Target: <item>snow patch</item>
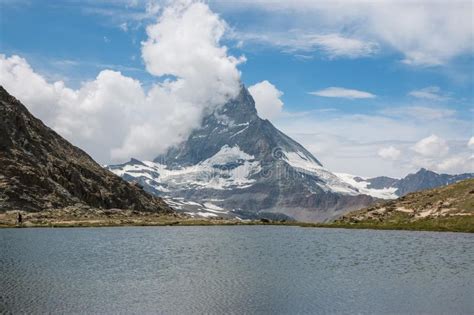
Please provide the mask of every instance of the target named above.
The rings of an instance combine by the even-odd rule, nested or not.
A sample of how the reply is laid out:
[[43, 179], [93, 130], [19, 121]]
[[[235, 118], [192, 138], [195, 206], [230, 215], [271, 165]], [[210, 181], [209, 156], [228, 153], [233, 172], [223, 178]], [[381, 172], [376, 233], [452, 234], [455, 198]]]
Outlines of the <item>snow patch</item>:
[[289, 152], [283, 151], [283, 158], [288, 164], [301, 173], [316, 176], [324, 182], [318, 184], [324, 191], [328, 191], [350, 195], [357, 195], [361, 193], [352, 185], [342, 180], [331, 172], [326, 169], [322, 166], [316, 161], [312, 158], [299, 151], [297, 152]]
[[254, 160], [255, 157], [244, 152], [237, 145], [233, 147], [227, 146], [229, 145], [224, 145], [220, 150], [220, 151], [213, 156], [199, 164], [225, 164], [238, 161], [239, 160]]
[[318, 164], [318, 163], [301, 152], [284, 152], [284, 155], [286, 160], [292, 167], [312, 172], [316, 172], [324, 168]]
[[195, 214], [202, 217], [206, 218], [213, 217], [218, 217], [218, 215], [213, 213], [205, 212], [196, 212]]
[[232, 138], [240, 134], [249, 128], [249, 126], [247, 126], [245, 127], [231, 136], [229, 137]]
[[380, 189], [368, 188], [369, 182], [365, 181], [358, 181], [354, 178], [359, 178], [366, 179], [361, 177], [349, 174], [343, 173], [334, 173], [341, 179], [351, 185], [357, 188], [361, 193], [369, 195], [377, 198], [386, 199], [395, 199], [399, 197], [395, 193], [397, 189], [396, 187], [391, 187]]
[[261, 171], [260, 163], [256, 161], [254, 156], [246, 153], [237, 146], [231, 147], [225, 144], [216, 154], [205, 160], [195, 165], [176, 169], [170, 169], [166, 165], [149, 161], [133, 164], [127, 164], [121, 167], [114, 166], [109, 168], [115, 174], [122, 177], [126, 175], [134, 178], [143, 181], [155, 190], [163, 192], [168, 192], [172, 190], [191, 189], [211, 189], [222, 190], [241, 189], [249, 187], [253, 185], [255, 181], [251, 177]]

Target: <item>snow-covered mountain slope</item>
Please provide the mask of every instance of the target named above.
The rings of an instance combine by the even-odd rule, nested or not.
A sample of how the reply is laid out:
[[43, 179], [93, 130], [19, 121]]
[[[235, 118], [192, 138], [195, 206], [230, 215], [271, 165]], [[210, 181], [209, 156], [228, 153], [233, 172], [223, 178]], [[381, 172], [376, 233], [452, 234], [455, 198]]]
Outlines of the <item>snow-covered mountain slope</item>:
[[187, 201], [203, 204], [208, 200], [217, 200], [212, 203], [216, 206], [234, 213], [258, 214], [263, 212], [284, 214], [301, 220], [320, 221], [335, 217], [347, 211], [360, 208], [373, 202], [373, 197], [361, 194], [359, 189], [329, 171], [305, 148], [278, 130], [267, 120], [258, 118], [253, 99], [243, 86], [240, 95], [203, 119], [202, 127], [194, 131], [187, 140], [151, 161], [139, 161], [134, 159], [124, 164], [107, 167], [113, 172], [127, 180], [138, 182], [148, 191], [164, 198], [183, 198]]
[[395, 193], [397, 188], [392, 186], [386, 187], [375, 188], [371, 187], [370, 179], [363, 178], [358, 176], [342, 173], [334, 173], [338, 176], [344, 181], [357, 188], [361, 193], [366, 194], [372, 196], [376, 198], [385, 199], [395, 199], [399, 197]]
[[240, 189], [250, 187], [256, 180], [252, 179], [253, 175], [258, 174], [261, 170], [260, 162], [255, 160], [254, 156], [244, 153], [238, 146], [230, 147], [226, 145], [221, 150], [211, 157], [194, 165], [177, 168], [173, 168], [166, 165], [150, 161], [143, 161], [133, 160], [127, 163], [116, 166], [109, 166], [109, 169], [116, 174], [130, 181], [138, 181], [152, 188], [158, 193], [162, 192], [166, 193], [178, 189], [208, 189], [225, 190]]
[[417, 173], [410, 174], [403, 178], [399, 179], [383, 176], [371, 178], [365, 178], [353, 175], [341, 173], [336, 173], [336, 175], [349, 184], [357, 188], [362, 193], [370, 195], [377, 198], [386, 199], [395, 199], [410, 193], [439, 187], [452, 184], [470, 178], [474, 178], [474, 173], [469, 173], [454, 175], [444, 174], [440, 174], [424, 169], [420, 169]]
[[219, 217], [226, 218], [240, 218], [239, 216], [231, 212], [213, 204], [214, 203], [208, 202], [200, 203], [189, 201], [184, 200], [184, 198], [167, 198], [164, 200], [178, 212], [182, 212], [196, 218], [215, 218]]
[[289, 152], [281, 151], [282, 158], [288, 165], [292, 167], [298, 172], [302, 174], [307, 174], [318, 177], [321, 181], [316, 184], [327, 192], [335, 192], [350, 195], [359, 195], [360, 192], [357, 187], [340, 178], [323, 167], [320, 163], [315, 160], [313, 160], [311, 156], [307, 156], [302, 152]]

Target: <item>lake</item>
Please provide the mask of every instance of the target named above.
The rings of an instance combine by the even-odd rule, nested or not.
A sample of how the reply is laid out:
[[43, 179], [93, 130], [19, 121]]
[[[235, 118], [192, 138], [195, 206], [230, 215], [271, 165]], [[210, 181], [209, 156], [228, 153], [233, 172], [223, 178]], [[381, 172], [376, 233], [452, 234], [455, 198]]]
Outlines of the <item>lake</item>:
[[342, 314], [426, 313], [433, 314], [474, 314], [474, 234], [456, 233], [355, 230], [266, 226], [216, 226], [212, 227], [145, 227], [34, 229], [0, 229], [0, 313], [89, 313], [240, 314], [244, 313], [295, 314], [333, 313]]

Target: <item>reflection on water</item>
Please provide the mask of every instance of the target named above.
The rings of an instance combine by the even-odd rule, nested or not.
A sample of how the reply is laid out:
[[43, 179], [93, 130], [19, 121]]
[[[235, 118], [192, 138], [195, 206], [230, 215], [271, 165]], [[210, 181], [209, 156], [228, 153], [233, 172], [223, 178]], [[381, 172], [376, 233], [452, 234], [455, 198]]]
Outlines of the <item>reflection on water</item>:
[[45, 313], [121, 313], [156, 312], [169, 314], [180, 313], [292, 313], [426, 313], [433, 314], [474, 313], [474, 234], [298, 228], [293, 227], [235, 226], [231, 227], [170, 227], [62, 229], [0, 229], [0, 311]]

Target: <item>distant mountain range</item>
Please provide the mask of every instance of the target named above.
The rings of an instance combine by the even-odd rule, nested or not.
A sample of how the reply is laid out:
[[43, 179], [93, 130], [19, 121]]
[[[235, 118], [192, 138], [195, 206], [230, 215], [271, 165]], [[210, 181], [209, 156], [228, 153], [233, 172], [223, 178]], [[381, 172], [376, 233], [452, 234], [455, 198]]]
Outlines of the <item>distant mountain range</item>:
[[84, 152], [71, 144], [28, 112], [27, 108], [0, 86], [0, 212], [8, 210], [40, 211], [48, 209], [58, 209], [68, 207], [86, 207], [106, 209], [112, 208], [165, 213], [173, 211], [161, 198], [151, 196], [140, 188], [125, 181], [103, 168]]
[[399, 179], [382, 176], [373, 178], [364, 178], [347, 174], [338, 173], [337, 175], [347, 182], [356, 187], [362, 192], [378, 198], [387, 199], [395, 199], [410, 193], [448, 185], [470, 178], [474, 178], [474, 173], [468, 173], [456, 175], [440, 174], [428, 170], [423, 168], [416, 173], [407, 175], [406, 177]]

